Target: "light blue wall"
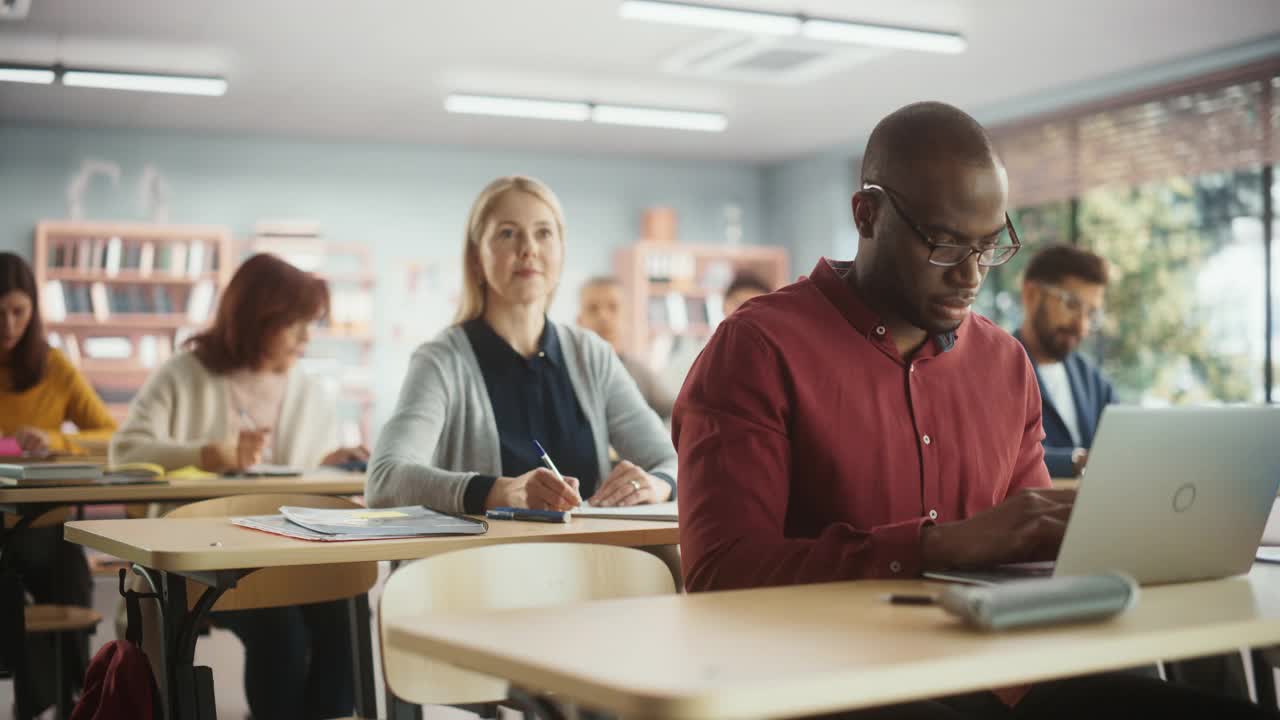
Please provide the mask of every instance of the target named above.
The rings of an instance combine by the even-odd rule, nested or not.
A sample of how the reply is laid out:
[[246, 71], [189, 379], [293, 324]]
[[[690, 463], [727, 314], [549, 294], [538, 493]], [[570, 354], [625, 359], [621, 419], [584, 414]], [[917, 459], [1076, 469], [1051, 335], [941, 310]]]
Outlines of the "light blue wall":
[[850, 200], [856, 180], [857, 168], [855, 160], [837, 150], [821, 154], [799, 158], [767, 167], [763, 172], [763, 188], [764, 242], [786, 246], [789, 250], [793, 275], [808, 274], [819, 258], [848, 259], [853, 257], [856, 249], [857, 236], [850, 217]]
[[171, 185], [170, 222], [207, 223], [229, 226], [238, 238], [250, 235], [255, 222], [265, 219], [303, 219], [317, 222], [329, 238], [366, 242], [373, 248], [380, 279], [375, 305], [378, 343], [374, 358], [379, 420], [390, 412], [407, 357], [405, 342], [391, 341], [392, 313], [415, 311], [399, 307], [381, 279], [397, 279], [396, 271], [411, 262], [454, 262], [459, 255], [466, 214], [477, 191], [495, 176], [518, 173], [535, 175], [548, 182], [565, 204], [569, 249], [563, 288], [551, 313], [558, 319], [571, 319], [575, 309], [574, 288], [589, 275], [610, 271], [614, 250], [635, 241], [642, 209], [659, 204], [677, 208], [682, 241], [705, 243], [721, 242], [725, 204], [743, 208], [745, 242], [762, 241], [761, 170], [748, 164], [486, 151], [411, 145], [330, 142], [151, 131], [0, 127], [0, 248], [30, 257], [34, 222], [66, 216], [65, 187], [85, 157], [119, 163], [124, 176], [118, 189], [102, 178], [95, 178], [85, 199], [85, 218], [105, 220], [141, 219], [137, 185], [145, 163], [157, 166]]

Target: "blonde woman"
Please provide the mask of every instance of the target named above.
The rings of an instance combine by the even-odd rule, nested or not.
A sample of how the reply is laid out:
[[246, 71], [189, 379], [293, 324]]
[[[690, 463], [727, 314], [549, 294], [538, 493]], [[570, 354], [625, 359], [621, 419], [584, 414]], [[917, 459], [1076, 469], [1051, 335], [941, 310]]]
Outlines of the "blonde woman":
[[[558, 199], [546, 185], [531, 177], [511, 176], [492, 181], [474, 201], [465, 231], [463, 296], [455, 324], [415, 352], [394, 413], [382, 431], [370, 465], [367, 493], [371, 506], [422, 504], [444, 511], [475, 513], [501, 506], [570, 510], [587, 498], [594, 505], [617, 506], [666, 501], [673, 497], [677, 456], [660, 420], [647, 404], [610, 345], [591, 332], [549, 321], [545, 314], [560, 281], [566, 248], [563, 213]], [[566, 480], [542, 466], [538, 444], [544, 448]], [[624, 460], [611, 469], [608, 450], [611, 445]]]

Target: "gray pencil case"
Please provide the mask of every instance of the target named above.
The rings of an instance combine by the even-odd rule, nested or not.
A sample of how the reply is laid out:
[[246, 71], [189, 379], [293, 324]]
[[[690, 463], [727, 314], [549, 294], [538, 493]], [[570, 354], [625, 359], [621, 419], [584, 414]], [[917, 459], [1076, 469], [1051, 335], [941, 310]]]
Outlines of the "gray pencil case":
[[1031, 626], [1102, 620], [1121, 613], [1136, 604], [1139, 591], [1138, 584], [1130, 577], [1117, 573], [1059, 577], [1013, 581], [992, 586], [955, 585], [946, 589], [938, 600], [946, 611], [963, 619], [967, 624], [983, 630], [992, 631]]

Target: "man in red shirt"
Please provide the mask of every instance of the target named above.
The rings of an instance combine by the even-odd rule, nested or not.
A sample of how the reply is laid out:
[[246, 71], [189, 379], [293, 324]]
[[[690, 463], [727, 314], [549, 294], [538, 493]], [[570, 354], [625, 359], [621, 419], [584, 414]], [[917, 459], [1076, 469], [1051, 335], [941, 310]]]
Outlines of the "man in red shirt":
[[[856, 263], [820, 260], [807, 279], [748, 302], [722, 324], [694, 366], [676, 404], [672, 428], [679, 456], [681, 545], [685, 585], [690, 592], [842, 580], [915, 577], [929, 569], [976, 568], [1056, 556], [1075, 495], [1051, 489], [1043, 457], [1040, 395], [1032, 366], [1017, 340], [969, 309], [990, 267], [1008, 261], [1020, 244], [1006, 214], [1007, 176], [982, 126], [960, 110], [940, 103], [918, 103], [889, 114], [873, 131], [863, 157], [863, 183], [852, 199], [852, 215], [860, 236]], [[1155, 715], [1165, 708], [1222, 717], [1231, 711], [1258, 712], [1251, 705], [1222, 706], [1219, 699], [1132, 675], [1107, 675], [1052, 683], [884, 709], [890, 717], [1097, 716], [1123, 708]]]

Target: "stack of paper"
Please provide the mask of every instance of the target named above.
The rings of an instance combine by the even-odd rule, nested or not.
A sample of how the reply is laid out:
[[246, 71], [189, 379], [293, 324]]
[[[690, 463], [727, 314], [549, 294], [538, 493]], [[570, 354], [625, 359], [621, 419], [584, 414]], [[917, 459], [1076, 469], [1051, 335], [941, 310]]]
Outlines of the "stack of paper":
[[68, 485], [82, 485], [91, 484], [102, 477], [103, 473], [101, 464], [85, 464], [46, 462], [32, 462], [12, 461], [0, 465], [0, 486], [33, 487], [44, 487]]
[[233, 524], [304, 540], [335, 541], [404, 538], [438, 535], [483, 534], [487, 531], [487, 524], [481, 521], [439, 513], [419, 506], [377, 509], [324, 509], [282, 506], [278, 515], [232, 517]]
[[579, 508], [572, 511], [573, 516], [579, 518], [609, 518], [635, 520], [670, 521], [674, 522], [678, 520], [678, 510], [676, 500], [663, 503], [645, 504], [622, 507], [595, 507], [586, 502]]

